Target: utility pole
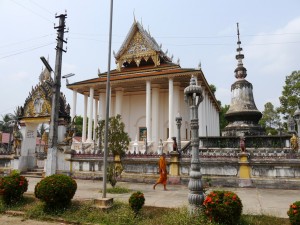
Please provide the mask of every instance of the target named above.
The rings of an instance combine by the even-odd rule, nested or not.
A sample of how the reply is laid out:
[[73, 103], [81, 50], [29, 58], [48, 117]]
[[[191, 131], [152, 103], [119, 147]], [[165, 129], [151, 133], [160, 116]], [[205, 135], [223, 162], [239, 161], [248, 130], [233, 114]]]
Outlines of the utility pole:
[[57, 154], [58, 134], [58, 130], [59, 108], [60, 93], [61, 83], [61, 79], [62, 57], [62, 52], [67, 52], [63, 48], [63, 43], [68, 43], [64, 40], [65, 26], [65, 19], [67, 18], [67, 14], [62, 14], [54, 17], [59, 18], [59, 26], [55, 26], [54, 29], [57, 29], [57, 39], [56, 54], [56, 58], [54, 76], [54, 80], [52, 88], [53, 93], [52, 96], [52, 105], [51, 114], [50, 127], [48, 143], [48, 148], [46, 168], [46, 176], [52, 175], [56, 173], [57, 161]]

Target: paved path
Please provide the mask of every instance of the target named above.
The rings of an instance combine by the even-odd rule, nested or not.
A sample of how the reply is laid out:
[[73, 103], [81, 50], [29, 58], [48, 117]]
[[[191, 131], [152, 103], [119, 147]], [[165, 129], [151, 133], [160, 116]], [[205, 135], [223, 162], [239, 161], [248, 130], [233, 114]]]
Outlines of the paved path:
[[[241, 199], [243, 204], [243, 214], [253, 214], [260, 215], [258, 214], [272, 215], [278, 217], [287, 218], [287, 212], [289, 205], [295, 201], [300, 201], [300, 190], [263, 189], [251, 188], [213, 188], [212, 189], [235, 191]], [[167, 185], [168, 191], [163, 191], [163, 187], [159, 184], [154, 191], [152, 184], [138, 183], [118, 182], [117, 186], [127, 187], [128, 188], [137, 191], [142, 191], [146, 197], [145, 205], [161, 207], [176, 207], [187, 206], [188, 202], [187, 198], [188, 194], [188, 187], [185, 185]], [[101, 198], [103, 194], [99, 191], [104, 187], [102, 181], [82, 180], [76, 180], [78, 187], [74, 199], [90, 199]], [[131, 193], [123, 194], [107, 194], [106, 197], [111, 197], [117, 200], [127, 202]], [[29, 178], [29, 184], [28, 193], [33, 193], [35, 185], [41, 179], [37, 178]]]

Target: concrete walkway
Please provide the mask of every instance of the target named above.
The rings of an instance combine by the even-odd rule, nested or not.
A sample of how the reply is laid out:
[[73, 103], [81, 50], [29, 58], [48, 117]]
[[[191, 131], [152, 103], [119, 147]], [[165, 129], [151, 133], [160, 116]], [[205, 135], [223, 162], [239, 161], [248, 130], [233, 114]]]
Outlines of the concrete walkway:
[[[215, 187], [210, 189], [207, 193], [214, 189], [217, 190], [229, 190], [234, 192], [241, 198], [243, 205], [243, 214], [254, 214], [258, 215], [262, 214], [285, 218], [287, 218], [287, 211], [290, 204], [296, 201], [300, 201], [300, 190], [263, 189], [251, 188], [222, 188], [224, 187], [217, 188]], [[188, 206], [188, 202], [187, 198], [188, 194], [188, 187], [184, 185], [168, 185], [167, 187], [168, 191], [163, 191], [163, 186], [159, 185], [153, 191], [153, 184], [138, 183], [118, 182], [117, 186], [125, 187], [135, 191], [143, 191], [146, 200], [144, 205], [162, 207], [168, 207], [172, 208], [175, 207]], [[82, 180], [76, 180], [78, 187], [74, 199], [90, 199], [101, 198], [103, 194], [99, 191], [104, 187], [102, 181]], [[127, 202], [131, 193], [123, 194], [111, 194], [107, 193], [105, 197], [110, 197], [114, 198], [114, 201], [122, 201]], [[27, 193], [33, 194], [35, 185], [41, 179], [37, 178], [27, 178], [29, 181], [29, 185]], [[110, 187], [109, 183], [106, 187]]]

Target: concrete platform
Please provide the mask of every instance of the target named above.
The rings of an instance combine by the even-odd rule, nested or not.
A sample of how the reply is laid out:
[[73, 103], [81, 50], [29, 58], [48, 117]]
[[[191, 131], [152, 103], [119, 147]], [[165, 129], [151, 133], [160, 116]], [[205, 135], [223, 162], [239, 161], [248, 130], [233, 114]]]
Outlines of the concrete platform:
[[[233, 188], [213, 187], [208, 190], [207, 194], [212, 190], [229, 190], [235, 192], [241, 198], [243, 205], [243, 214], [253, 214], [258, 215], [262, 214], [285, 218], [288, 217], [286, 213], [290, 204], [296, 201], [300, 201], [300, 190], [267, 189], [249, 188]], [[117, 186], [125, 187], [135, 191], [143, 191], [146, 200], [144, 204], [150, 206], [174, 208], [188, 205], [188, 187], [185, 185], [167, 185], [167, 191], [164, 191], [162, 185], [158, 185], [154, 191], [153, 188], [153, 184], [122, 182], [118, 182]], [[102, 196], [101, 190], [103, 186], [102, 181], [96, 180], [80, 180], [76, 180], [78, 187], [74, 199], [85, 200], [100, 199]], [[112, 201], [119, 201], [128, 202], [131, 193], [121, 194], [108, 194], [107, 192], [106, 197], [115, 199]], [[33, 194], [35, 185], [41, 179], [37, 178], [32, 178], [28, 177], [29, 185], [27, 193]]]

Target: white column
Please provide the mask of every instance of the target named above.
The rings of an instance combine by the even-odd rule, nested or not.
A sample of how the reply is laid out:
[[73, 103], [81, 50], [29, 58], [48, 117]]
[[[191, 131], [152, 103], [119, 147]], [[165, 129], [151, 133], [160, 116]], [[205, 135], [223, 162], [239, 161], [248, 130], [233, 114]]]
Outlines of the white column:
[[97, 137], [96, 133], [96, 129], [98, 125], [98, 99], [94, 99], [95, 103], [94, 116], [94, 121], [93, 136], [93, 140], [95, 141], [97, 140], [96, 135]]
[[173, 138], [174, 125], [175, 121], [174, 123], [174, 118], [173, 114], [174, 116], [173, 105], [173, 97], [174, 93], [173, 88], [173, 78], [169, 78], [169, 135], [168, 140], [171, 140], [172, 136]]
[[202, 86], [203, 94], [203, 99], [199, 106], [199, 121], [200, 119], [199, 124], [199, 136], [205, 136], [205, 108], [204, 93], [204, 89]]
[[82, 133], [82, 142], [86, 142], [86, 130], [87, 114], [87, 110], [88, 100], [88, 96], [86, 95], [84, 95], [84, 113], [83, 118]]
[[122, 109], [123, 93], [123, 88], [117, 88], [116, 90], [116, 94], [115, 109], [115, 116], [119, 114], [120, 115], [122, 115]]
[[203, 105], [204, 103], [204, 136], [208, 135], [208, 131], [207, 120], [207, 97], [206, 97], [207, 95], [205, 90], [203, 94], [204, 94]]
[[89, 106], [89, 111], [88, 128], [88, 135], [87, 142], [92, 142], [92, 129], [93, 113], [93, 104], [94, 92], [94, 88], [91, 87], [90, 89]]
[[99, 101], [100, 101], [99, 108], [99, 116], [101, 120], [104, 120], [105, 119], [106, 105], [106, 98], [105, 93], [100, 93], [99, 96], [100, 94]]
[[151, 142], [151, 111], [151, 81], [147, 80], [146, 83], [146, 120], [147, 136], [147, 142]]
[[73, 98], [72, 113], [71, 117], [72, 119], [76, 116], [76, 112], [77, 98], [77, 91], [75, 90], [73, 90]]
[[158, 85], [152, 85], [152, 140], [154, 143], [154, 145], [156, 148], [159, 141], [159, 139], [163, 139], [158, 135], [160, 135], [159, 130], [159, 90], [160, 90]]
[[177, 135], [177, 126], [175, 125], [176, 123], [175, 117], [176, 117], [178, 113], [181, 114], [179, 104], [180, 104], [179, 101], [180, 83], [178, 82], [173, 83], [174, 86], [173, 87], [173, 94], [174, 92], [173, 99], [173, 124], [174, 122], [173, 129], [173, 133], [176, 138]]

